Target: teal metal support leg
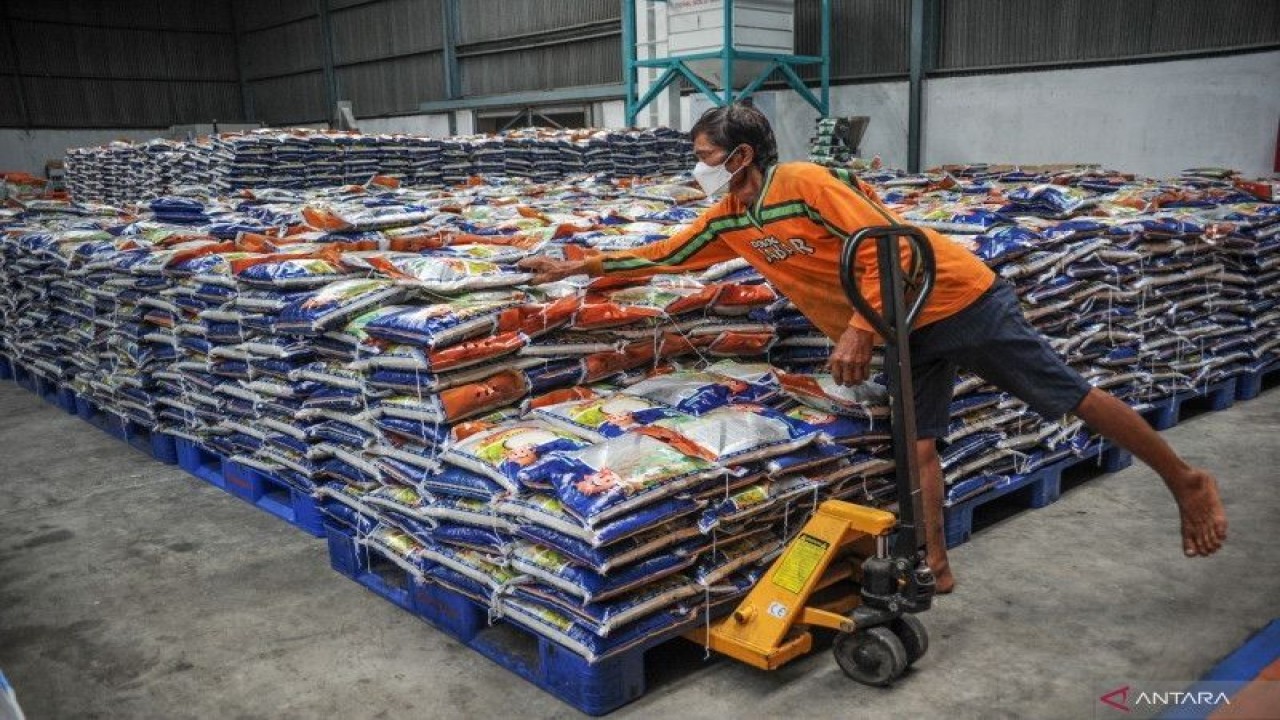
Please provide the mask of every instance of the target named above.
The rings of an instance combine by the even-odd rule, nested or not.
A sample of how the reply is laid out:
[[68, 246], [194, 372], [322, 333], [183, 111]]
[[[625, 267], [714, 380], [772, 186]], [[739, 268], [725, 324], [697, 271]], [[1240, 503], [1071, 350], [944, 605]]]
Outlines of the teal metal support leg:
[[746, 86], [737, 93], [737, 99], [741, 101], [746, 99], [753, 95], [773, 72], [781, 67], [781, 63], [775, 61], [771, 63]]
[[683, 62], [678, 60], [674, 62], [677, 69], [694, 87], [706, 96], [715, 104], [718, 106], [722, 104], [722, 99], [705, 81], [690, 70]]
[[830, 42], [831, 28], [831, 11], [830, 0], [822, 0], [821, 9], [821, 37], [820, 54], [822, 59], [821, 64], [821, 106], [819, 110], [822, 117], [830, 114], [830, 76], [831, 54]]
[[455, 100], [462, 96], [458, 61], [456, 49], [459, 32], [459, 20], [457, 0], [441, 0], [442, 38], [442, 58], [444, 69], [446, 99]]
[[[650, 103], [680, 74], [676, 67], [668, 67], [664, 73], [659, 78], [649, 89], [644, 96], [635, 103], [636, 111], [647, 106]], [[633, 119], [628, 121], [634, 126]]]
[[626, 89], [626, 95], [624, 103], [626, 123], [628, 127], [635, 127], [636, 117], [642, 105], [636, 103], [637, 84], [636, 47], [636, 32], [635, 23], [636, 9], [635, 0], [622, 0], [622, 34], [621, 41], [624, 65], [624, 78]]
[[825, 106], [807, 87], [804, 82], [798, 75], [790, 64], [782, 63], [779, 68], [791, 87], [804, 98], [807, 102], [821, 113], [825, 115], [827, 111]]
[[733, 102], [733, 76], [734, 56], [733, 19], [733, 0], [724, 0], [724, 43], [722, 49], [723, 56], [722, 65], [722, 76], [721, 80], [724, 90], [724, 105], [727, 106]]
[[909, 31], [910, 45], [909, 66], [910, 70], [909, 91], [908, 158], [908, 172], [920, 172], [922, 135], [922, 108], [924, 65], [925, 7], [924, 0], [912, 0]]

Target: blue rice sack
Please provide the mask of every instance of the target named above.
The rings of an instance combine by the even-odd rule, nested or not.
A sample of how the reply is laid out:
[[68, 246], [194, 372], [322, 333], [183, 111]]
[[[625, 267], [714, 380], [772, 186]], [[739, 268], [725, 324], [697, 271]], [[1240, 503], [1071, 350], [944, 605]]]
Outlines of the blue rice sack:
[[601, 441], [620, 436], [635, 428], [647, 425], [663, 418], [677, 417], [684, 414], [667, 405], [627, 393], [618, 393], [584, 400], [576, 400], [538, 408], [533, 411], [534, 417], [584, 438]]
[[337, 263], [317, 258], [304, 258], [254, 264], [244, 269], [236, 276], [238, 280], [251, 286], [279, 288], [285, 290], [295, 290], [305, 288], [317, 288], [350, 276], [350, 272]]
[[954, 442], [947, 445], [940, 454], [944, 471], [950, 471], [999, 443], [1006, 435], [1001, 432], [979, 432], [965, 436]]
[[450, 439], [450, 428], [446, 425], [414, 419], [410, 419], [380, 414], [373, 419], [374, 425], [380, 430], [408, 441], [430, 446], [440, 446]]
[[737, 491], [727, 497], [712, 503], [699, 519], [698, 527], [701, 532], [708, 533], [725, 525], [740, 523], [773, 507], [803, 496], [810, 496], [825, 487], [824, 483], [804, 475], [798, 475], [780, 479], [762, 482]]
[[315, 335], [343, 324], [352, 318], [378, 306], [391, 304], [402, 297], [405, 290], [386, 280], [366, 279], [337, 281], [301, 299], [291, 303], [280, 312], [278, 327], [282, 332], [306, 335]]
[[356, 537], [358, 544], [378, 553], [406, 571], [421, 581], [432, 564], [424, 558], [423, 545], [405, 532], [385, 526], [380, 526], [368, 534]]
[[699, 415], [733, 402], [756, 402], [769, 393], [760, 389], [749, 382], [707, 372], [682, 371], [674, 373], [655, 376], [631, 386], [627, 389], [627, 393], [658, 402], [688, 414]]
[[669, 554], [695, 556], [701, 553], [710, 542], [697, 527], [683, 520], [666, 522], [603, 547], [595, 547], [590, 543], [534, 523], [526, 523], [519, 526], [517, 532], [520, 536], [537, 544], [557, 551], [578, 565], [602, 574], [607, 574], [661, 552]]
[[819, 436], [816, 429], [770, 408], [756, 405], [736, 404], [716, 409], [697, 417], [689, 416], [657, 420], [643, 432], [653, 434], [683, 452], [722, 466], [740, 465], [792, 452], [814, 441]]
[[672, 497], [643, 506], [634, 512], [595, 526], [589, 525], [567, 510], [559, 498], [545, 493], [523, 493], [497, 501], [495, 507], [514, 523], [532, 524], [582, 542], [596, 549], [603, 548], [651, 530], [657, 526], [689, 515], [702, 508], [701, 504], [691, 498], [682, 496]]
[[452, 294], [499, 288], [510, 288], [527, 282], [534, 276], [511, 267], [481, 260], [402, 253], [385, 253], [378, 257], [367, 259], [368, 264], [383, 275], [433, 293]]
[[513, 426], [502, 426], [474, 434], [451, 445], [441, 456], [444, 461], [489, 477], [513, 493], [521, 490], [519, 479], [521, 471], [554, 452], [567, 452], [587, 448], [591, 443], [577, 436], [544, 423], [534, 421], [520, 423]]
[[494, 332], [503, 313], [524, 303], [526, 299], [523, 294], [500, 293], [477, 293], [452, 300], [428, 305], [403, 305], [383, 308], [376, 315], [365, 320], [362, 329], [367, 335], [393, 343], [400, 343], [430, 348], [444, 347], [475, 337]]
[[[492, 599], [503, 593], [510, 587], [528, 581], [525, 577], [515, 570], [494, 562], [492, 556], [475, 550], [436, 544], [424, 548], [423, 554], [428, 560], [464, 577], [470, 582], [460, 586], [469, 589], [465, 593], [486, 604]], [[476, 592], [481, 587], [483, 591]]]
[[447, 545], [461, 549], [469, 549], [495, 559], [495, 564], [505, 564], [505, 558], [511, 551], [514, 540], [512, 536], [486, 528], [481, 528], [450, 523], [441, 523], [432, 530], [431, 537], [436, 544]]
[[516, 541], [509, 560], [513, 569], [573, 596], [582, 604], [602, 601], [628, 593], [663, 577], [674, 574], [693, 564], [695, 558], [690, 556], [661, 555], [652, 557], [605, 575], [578, 566], [555, 550], [524, 541]]
[[578, 655], [589, 663], [594, 663], [623, 653], [642, 645], [653, 637], [669, 631], [689, 621], [689, 617], [674, 611], [659, 612], [637, 620], [614, 632], [607, 638], [602, 638], [567, 615], [545, 607], [512, 597], [502, 597], [498, 605], [504, 619], [555, 642]]
[[494, 530], [513, 535], [516, 526], [505, 516], [497, 513], [494, 506], [482, 501], [460, 497], [438, 497], [420, 509], [421, 514], [442, 523], [447, 522]]
[[374, 368], [366, 371], [368, 385], [394, 394], [429, 395], [483, 380], [499, 372], [517, 371], [528, 377], [526, 369], [544, 365], [543, 361], [535, 358], [509, 358], [444, 373], [438, 373], [412, 369]]
[[780, 553], [783, 548], [783, 542], [775, 535], [765, 532], [758, 532], [722, 545], [718, 545], [709, 553], [703, 556], [691, 572], [694, 580], [704, 587], [715, 585], [747, 566], [765, 562]]
[[628, 624], [673, 606], [681, 601], [704, 593], [703, 589], [684, 576], [674, 575], [656, 580], [635, 591], [614, 599], [583, 604], [576, 596], [540, 583], [528, 583], [516, 587], [512, 594], [513, 598], [550, 609], [573, 618], [575, 622], [600, 637], [608, 637]]
[[837, 384], [829, 373], [808, 374], [779, 373], [779, 379], [784, 393], [801, 403], [825, 412], [869, 419], [888, 418], [888, 397], [887, 388], [881, 384], [870, 382], [850, 387]]
[[521, 483], [527, 476], [534, 482], [550, 480], [567, 510], [588, 525], [596, 526], [651, 503], [676, 494], [720, 472], [718, 468], [704, 460], [685, 454], [654, 438], [632, 432], [578, 451], [553, 456], [521, 473]]
[[793, 420], [810, 425], [836, 442], [851, 445], [885, 442], [891, 439], [890, 425], [888, 422], [837, 414], [814, 408], [796, 401], [790, 408], [782, 411], [785, 415]]

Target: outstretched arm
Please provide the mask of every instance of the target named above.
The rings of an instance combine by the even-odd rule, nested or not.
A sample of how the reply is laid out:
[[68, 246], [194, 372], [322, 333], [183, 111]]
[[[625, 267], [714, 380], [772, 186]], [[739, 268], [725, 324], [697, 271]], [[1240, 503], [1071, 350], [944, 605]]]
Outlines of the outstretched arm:
[[526, 258], [519, 263], [520, 267], [536, 274], [531, 283], [538, 284], [554, 281], [574, 274], [605, 275], [642, 278], [661, 273], [676, 273], [700, 270], [737, 257], [736, 253], [720, 238], [721, 234], [746, 222], [733, 216], [710, 218], [711, 213], [705, 213], [686, 227], [668, 238], [643, 246], [627, 250], [592, 254], [580, 260], [555, 260], [541, 256]]

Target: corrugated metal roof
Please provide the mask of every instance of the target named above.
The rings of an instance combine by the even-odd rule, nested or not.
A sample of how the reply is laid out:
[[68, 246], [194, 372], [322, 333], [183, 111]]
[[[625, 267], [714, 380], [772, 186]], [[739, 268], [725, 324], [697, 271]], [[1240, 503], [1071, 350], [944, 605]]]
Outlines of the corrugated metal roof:
[[8, 11], [11, 17], [39, 20], [56, 23], [77, 23], [102, 26], [150, 28], [166, 28], [177, 30], [227, 32], [231, 31], [231, 15], [230, 0], [94, 0], [90, 2], [78, 2], [74, 0], [8, 0]]
[[311, 19], [266, 30], [246, 33], [242, 37], [241, 51], [244, 63], [246, 79], [255, 79], [313, 70], [321, 67], [323, 62], [323, 46], [319, 18]]
[[251, 82], [250, 87], [257, 121], [269, 124], [282, 125], [328, 120], [329, 113], [325, 107], [324, 77], [322, 72], [317, 71], [304, 74]]
[[[859, 0], [855, 2], [841, 2], [837, 0], [831, 3], [832, 26], [831, 35], [831, 74], [833, 78], [854, 78], [908, 73], [910, 0]], [[798, 55], [819, 55], [821, 47], [821, 8], [819, 0], [798, 0], [796, 4], [795, 29], [795, 50]], [[817, 78], [821, 71], [815, 66], [806, 68], [801, 73], [802, 77]]]
[[619, 82], [622, 78], [620, 38], [615, 36], [573, 43], [460, 58], [463, 94], [467, 96], [530, 90], [545, 90], [576, 86]]
[[165, 86], [147, 82], [87, 80], [55, 78], [25, 78], [24, 83], [32, 125], [54, 127], [161, 127], [174, 122]]
[[334, 42], [334, 63], [340, 65], [437, 49], [442, 45], [440, 4], [437, 0], [384, 0], [341, 10], [333, 10], [330, 15]]
[[24, 124], [22, 109], [18, 101], [17, 85], [12, 77], [8, 75], [0, 75], [0, 97], [6, 98], [6, 102], [0, 103], [0, 126], [20, 126]]
[[434, 53], [339, 68], [337, 72], [340, 99], [352, 101], [355, 113], [360, 116], [415, 112], [420, 102], [444, 98], [442, 59], [440, 54]]
[[161, 42], [165, 59], [162, 68], [155, 68], [170, 77], [238, 81], [238, 69], [233, 35], [177, 35], [165, 34]]
[[242, 97], [238, 84], [224, 83], [184, 83], [180, 85], [170, 85], [170, 96], [169, 100], [174, 119], [168, 124], [181, 124], [218, 121], [222, 123], [241, 122], [245, 121], [242, 105]]
[[1090, 61], [1223, 48], [1280, 43], [1280, 4], [1272, 0], [1037, 0], [1023, 0], [1013, 4], [999, 0], [949, 0], [943, 4], [939, 66], [944, 69], [958, 69]]
[[515, 3], [508, 0], [461, 0], [459, 6], [460, 44], [483, 42], [541, 31], [550, 31], [569, 26], [618, 18], [620, 26], [621, 3], [617, 0], [521, 0]]
[[242, 29], [251, 30], [275, 25], [317, 15], [318, 11], [317, 0], [233, 0], [232, 10], [236, 15]]

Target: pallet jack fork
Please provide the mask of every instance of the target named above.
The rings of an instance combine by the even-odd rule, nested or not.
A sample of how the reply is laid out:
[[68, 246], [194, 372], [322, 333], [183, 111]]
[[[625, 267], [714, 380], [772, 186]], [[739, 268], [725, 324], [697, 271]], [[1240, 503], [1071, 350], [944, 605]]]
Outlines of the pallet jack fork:
[[[888, 686], [927, 651], [928, 640], [924, 625], [913, 615], [930, 608], [935, 580], [925, 561], [919, 471], [915, 455], [916, 433], [908, 337], [911, 327], [929, 297], [935, 276], [935, 261], [927, 237], [916, 228], [898, 225], [867, 228], [848, 238], [842, 252], [841, 277], [848, 300], [885, 340], [885, 362], [892, 414], [898, 513], [837, 500], [824, 501], [735, 611], [707, 627], [690, 633], [688, 638], [745, 663], [770, 671], [810, 651], [814, 643], [809, 628], [819, 627], [837, 631], [833, 651], [842, 670], [854, 680], [871, 685]], [[868, 240], [876, 243], [883, 313], [877, 313], [858, 288], [856, 260], [859, 248]], [[909, 269], [910, 278], [904, 277], [903, 262]]]

